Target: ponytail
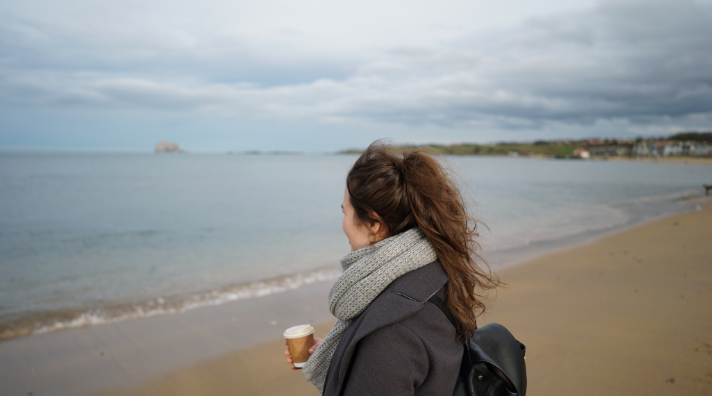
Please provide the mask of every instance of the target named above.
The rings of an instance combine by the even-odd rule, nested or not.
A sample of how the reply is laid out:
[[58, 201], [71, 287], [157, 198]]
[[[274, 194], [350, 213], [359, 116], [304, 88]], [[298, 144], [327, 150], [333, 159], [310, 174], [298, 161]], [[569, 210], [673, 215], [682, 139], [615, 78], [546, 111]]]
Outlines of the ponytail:
[[457, 337], [470, 337], [474, 332], [474, 317], [487, 309], [482, 301], [482, 291], [495, 288], [502, 283], [491, 271], [480, 268], [478, 261], [486, 264], [478, 254], [480, 247], [475, 240], [477, 221], [468, 216], [464, 202], [459, 190], [448, 173], [435, 158], [421, 149], [412, 149], [399, 154], [381, 142], [376, 140], [359, 158], [347, 175], [347, 188], [356, 217], [363, 223], [381, 222], [390, 237], [418, 226], [436, 251], [439, 260], [449, 279], [447, 304], [457, 319]]

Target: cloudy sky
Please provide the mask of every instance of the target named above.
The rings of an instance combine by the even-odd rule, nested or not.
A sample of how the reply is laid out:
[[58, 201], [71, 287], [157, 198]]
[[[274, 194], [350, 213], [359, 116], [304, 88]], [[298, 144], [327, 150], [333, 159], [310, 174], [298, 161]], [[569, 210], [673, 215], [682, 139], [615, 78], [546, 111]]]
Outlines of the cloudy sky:
[[365, 146], [375, 138], [386, 137], [405, 142], [484, 142], [559, 138], [661, 136], [685, 129], [712, 129], [712, 0], [467, 0], [361, 0], [352, 2], [328, 0], [193, 0], [6, 0], [0, 2], [0, 149], [83, 149], [150, 150], [159, 139], [175, 140], [188, 150], [294, 150], [315, 152]]

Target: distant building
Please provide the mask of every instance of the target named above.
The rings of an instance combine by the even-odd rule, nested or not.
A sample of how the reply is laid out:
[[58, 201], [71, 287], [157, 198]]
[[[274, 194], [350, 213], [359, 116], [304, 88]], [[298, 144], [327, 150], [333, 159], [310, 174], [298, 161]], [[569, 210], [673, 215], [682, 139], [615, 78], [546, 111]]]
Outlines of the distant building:
[[590, 147], [589, 152], [590, 156], [601, 157], [626, 156], [628, 153], [628, 148], [619, 146], [600, 146], [598, 147]]
[[591, 156], [589, 151], [585, 149], [581, 148], [578, 148], [572, 152], [574, 157], [578, 157], [583, 159], [587, 159]]
[[650, 146], [647, 141], [642, 141], [635, 146], [633, 151], [635, 156], [648, 156], [657, 155], [657, 152], [652, 149], [654, 148]]
[[674, 156], [678, 155], [687, 156], [703, 156], [712, 155], [712, 148], [709, 143], [703, 142], [685, 142], [658, 140], [656, 141], [641, 141], [636, 144], [633, 151], [635, 156], [649, 157], [650, 156]]
[[690, 155], [701, 156], [707, 156], [712, 155], [712, 146], [709, 144], [696, 144], [693, 149], [691, 146]]

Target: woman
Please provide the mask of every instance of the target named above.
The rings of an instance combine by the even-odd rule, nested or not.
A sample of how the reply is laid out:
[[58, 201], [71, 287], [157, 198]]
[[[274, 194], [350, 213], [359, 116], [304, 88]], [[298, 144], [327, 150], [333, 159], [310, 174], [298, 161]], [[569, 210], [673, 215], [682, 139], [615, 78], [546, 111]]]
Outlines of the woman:
[[[318, 339], [303, 373], [325, 396], [352, 395], [452, 395], [463, 351], [459, 338], [470, 337], [474, 331], [474, 314], [485, 310], [479, 292], [500, 285], [497, 277], [480, 269], [476, 262], [475, 221], [468, 216], [462, 197], [447, 172], [434, 158], [418, 149], [399, 155], [377, 140], [362, 154], [348, 173], [342, 206], [344, 217], [342, 226], [351, 246], [351, 252], [340, 261], [344, 271], [334, 284], [329, 295], [330, 310], [339, 319], [324, 340]], [[426, 301], [434, 294], [446, 301], [458, 324], [455, 328], [438, 307]]]

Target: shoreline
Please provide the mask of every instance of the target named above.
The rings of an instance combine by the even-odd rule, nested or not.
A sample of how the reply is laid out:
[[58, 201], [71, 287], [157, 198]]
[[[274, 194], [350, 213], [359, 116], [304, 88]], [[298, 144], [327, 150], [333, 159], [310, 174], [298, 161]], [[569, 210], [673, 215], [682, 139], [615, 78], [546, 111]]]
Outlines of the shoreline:
[[[599, 238], [584, 245], [542, 255], [515, 266], [494, 269], [509, 286], [499, 290], [479, 323], [496, 322], [504, 324], [528, 347], [530, 394], [568, 394], [585, 389], [587, 394], [616, 395], [644, 393], [663, 394], [709, 394], [712, 389], [712, 251], [707, 242], [712, 239], [712, 201], [700, 202], [701, 210], [675, 214]], [[133, 395], [220, 395], [224, 394], [271, 395], [289, 389], [296, 395], [319, 395], [298, 371], [290, 371], [284, 361], [281, 331], [289, 325], [308, 321], [317, 326], [317, 335], [323, 337], [333, 322], [325, 302], [331, 282], [321, 282], [287, 292], [183, 313], [15, 339], [0, 343], [0, 387], [10, 393], [26, 394], [126, 396]]]
[[11, 339], [0, 343], [0, 389], [9, 394], [75, 396], [92, 395], [112, 389], [137, 386], [185, 367], [221, 356], [230, 351], [241, 351], [280, 338], [284, 329], [293, 325], [307, 323], [318, 325], [331, 319], [326, 300], [331, 282], [320, 282], [282, 293], [267, 295], [259, 298], [239, 300], [224, 304], [194, 310], [175, 315], [162, 315], [136, 320], [121, 321], [99, 326], [47, 333]]
[[0, 343], [16, 338], [105, 325], [119, 322], [144, 319], [156, 316], [183, 314], [192, 310], [221, 305], [241, 300], [257, 298], [272, 294], [279, 294], [320, 282], [330, 282], [337, 278], [341, 270], [335, 265], [302, 272], [249, 282], [226, 286], [216, 290], [211, 290], [180, 296], [151, 299], [146, 301], [117, 304], [103, 308], [81, 309], [40, 313], [43, 322], [31, 317], [21, 318], [13, 322], [0, 324]]
[[[227, 304], [244, 299], [251, 300], [270, 294], [277, 294], [323, 282], [331, 283], [341, 270], [335, 265], [317, 267], [306, 271], [240, 284], [226, 286], [218, 290], [209, 290], [184, 296], [168, 297], [139, 302], [134, 302], [101, 308], [77, 309], [70, 316], [67, 311], [51, 312], [43, 315], [43, 320], [31, 317], [21, 319], [0, 325], [0, 345], [10, 340], [26, 337], [33, 337], [43, 334], [104, 326], [113, 323], [146, 319], [151, 317], [170, 315], [181, 315], [194, 310]], [[665, 196], [654, 196], [643, 200], [651, 199], [654, 209], [647, 208], [647, 203], [635, 203], [624, 209], [628, 217], [623, 224], [617, 224], [598, 229], [591, 229], [565, 236], [531, 242], [523, 245], [488, 252], [485, 244], [484, 255], [487, 262], [498, 271], [527, 262], [543, 255], [582, 246], [611, 235], [676, 214], [696, 210], [691, 205], [705, 201], [705, 196], [697, 190], [688, 190]], [[662, 209], [665, 204], [664, 213], [656, 213]]]
[[492, 252], [486, 255], [488, 262], [492, 261], [501, 270], [524, 264], [550, 254], [573, 249], [593, 243], [603, 238], [611, 237], [638, 227], [659, 221], [672, 216], [701, 210], [701, 205], [712, 201], [703, 195], [692, 196], [681, 193], [680, 197], [668, 203], [677, 207], [666, 212], [652, 215], [632, 212], [630, 217], [623, 223], [599, 229], [587, 230], [583, 232], [552, 239], [536, 241], [524, 246], [510, 248]]
[[639, 162], [648, 163], [671, 164], [698, 165], [712, 165], [712, 157], [674, 157], [636, 157], [632, 158], [626, 157], [596, 157], [592, 160], [603, 160], [625, 162]]

